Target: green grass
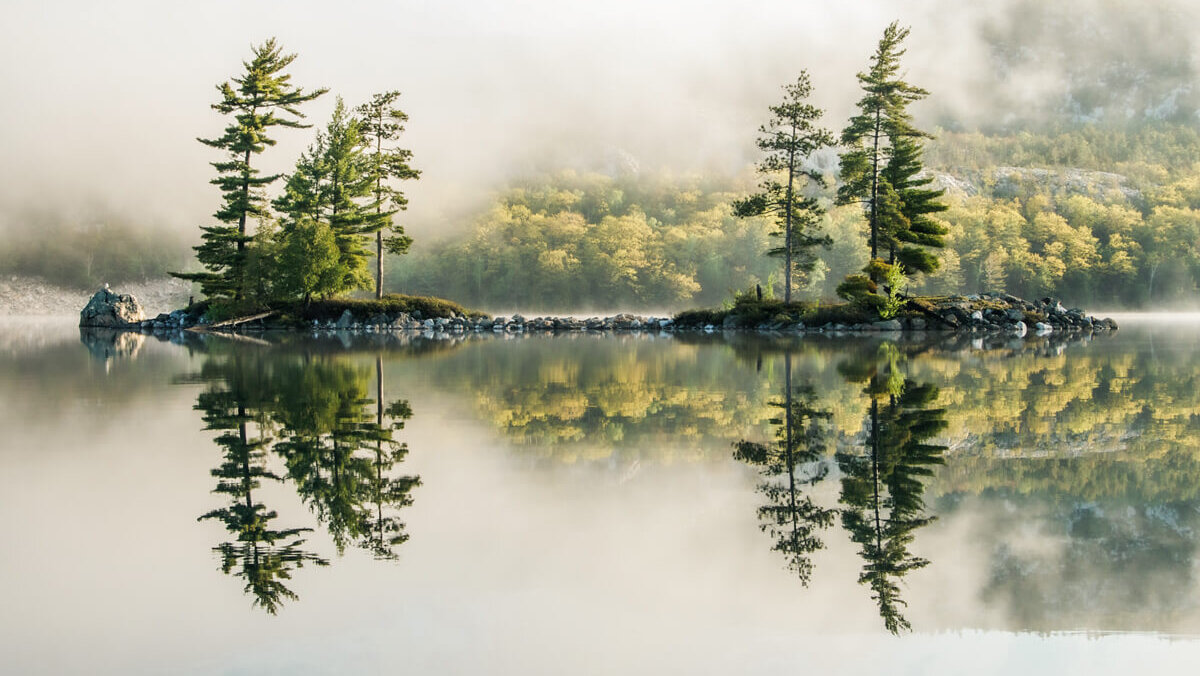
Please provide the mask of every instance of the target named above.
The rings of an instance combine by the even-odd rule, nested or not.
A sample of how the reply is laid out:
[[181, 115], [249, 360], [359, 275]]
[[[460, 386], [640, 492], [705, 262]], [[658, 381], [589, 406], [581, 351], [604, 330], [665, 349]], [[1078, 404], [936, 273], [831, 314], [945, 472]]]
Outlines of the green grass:
[[778, 299], [768, 299], [758, 300], [754, 298], [738, 297], [730, 309], [693, 309], [677, 313], [674, 318], [677, 326], [700, 328], [708, 324], [720, 327], [728, 316], [736, 316], [736, 327], [751, 328], [764, 323], [778, 323], [791, 324], [799, 321], [809, 325], [822, 325], [829, 323], [856, 324], [877, 321], [878, 317], [870, 310], [852, 303], [820, 304], [803, 301], [786, 303]]
[[393, 316], [402, 313], [412, 314], [419, 312], [422, 318], [448, 318], [453, 315], [472, 317], [485, 317], [484, 313], [467, 309], [457, 303], [436, 297], [390, 294], [381, 299], [335, 299], [313, 300], [308, 304], [298, 301], [259, 303], [213, 303], [205, 300], [192, 306], [189, 311], [199, 314], [203, 313], [210, 321], [215, 322], [259, 313], [272, 310], [278, 313], [277, 321], [286, 324], [307, 324], [315, 320], [323, 322], [338, 320], [347, 309], [358, 320], [366, 320], [378, 314]]

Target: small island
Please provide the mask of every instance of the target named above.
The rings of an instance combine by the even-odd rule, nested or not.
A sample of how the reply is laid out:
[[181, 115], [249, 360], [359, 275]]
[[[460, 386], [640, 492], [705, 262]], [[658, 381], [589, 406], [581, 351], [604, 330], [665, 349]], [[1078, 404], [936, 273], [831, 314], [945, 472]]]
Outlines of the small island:
[[[780, 244], [764, 253], [781, 260], [780, 281], [739, 293], [723, 308], [686, 310], [669, 317], [619, 315], [585, 318], [571, 316], [491, 317], [442, 298], [384, 293], [384, 254], [405, 255], [413, 242], [394, 218], [409, 202], [396, 183], [421, 177], [410, 152], [397, 144], [408, 116], [397, 107], [398, 91], [388, 91], [351, 110], [338, 98], [331, 119], [285, 177], [282, 194], [269, 202], [264, 189], [281, 176], [263, 176], [251, 161], [275, 143], [268, 136], [273, 127], [305, 128], [300, 106], [327, 93], [325, 88], [308, 91], [292, 84], [284, 69], [295, 59], [271, 39], [254, 49], [242, 75], [218, 86], [220, 100], [211, 106], [231, 120], [220, 136], [200, 142], [224, 152], [225, 160], [213, 163], [224, 199], [196, 252], [202, 271], [170, 273], [199, 285], [205, 300], [147, 319], [134, 299], [101, 288], [81, 314], [80, 326], [150, 331], [397, 330], [444, 334], [582, 331], [711, 331], [834, 332], [905, 331], [1001, 332], [1018, 335], [1116, 329], [1112, 319], [1099, 319], [1048, 296], [1034, 302], [1003, 293], [930, 296], [908, 295], [909, 286], [938, 271], [949, 228], [935, 216], [948, 208], [923, 165], [924, 143], [934, 136], [914, 126], [907, 107], [930, 93], [901, 79], [899, 62], [909, 30], [894, 22], [886, 28], [866, 71], [857, 75], [864, 97], [838, 137], [818, 124], [824, 112], [809, 102], [813, 84], [803, 69], [758, 131], [760, 190], [732, 201], [731, 210], [738, 219], [770, 219]], [[792, 292], [809, 286], [821, 260], [819, 251], [834, 244], [822, 226], [830, 204], [861, 206], [869, 255], [863, 271], [849, 274], [836, 288], [840, 303], [794, 300]], [[814, 167], [814, 156], [833, 147], [839, 150], [836, 191], [827, 195], [828, 178]], [[347, 297], [373, 287], [373, 299]], [[782, 298], [773, 297], [781, 280]]]

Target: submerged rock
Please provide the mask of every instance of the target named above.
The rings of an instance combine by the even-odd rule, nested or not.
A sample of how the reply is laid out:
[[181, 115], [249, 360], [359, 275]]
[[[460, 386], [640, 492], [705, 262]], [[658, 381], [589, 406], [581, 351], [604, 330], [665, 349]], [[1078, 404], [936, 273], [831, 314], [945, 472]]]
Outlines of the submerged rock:
[[95, 293], [80, 313], [80, 327], [110, 328], [134, 328], [146, 319], [142, 306], [132, 295], [114, 293], [106, 287]]

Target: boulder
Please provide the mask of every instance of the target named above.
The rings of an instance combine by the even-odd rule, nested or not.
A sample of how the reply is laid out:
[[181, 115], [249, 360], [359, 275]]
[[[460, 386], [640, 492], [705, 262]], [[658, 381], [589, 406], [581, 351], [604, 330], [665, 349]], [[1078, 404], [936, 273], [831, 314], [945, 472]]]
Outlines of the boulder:
[[82, 310], [80, 314], [79, 327], [117, 328], [134, 328], [146, 319], [143, 309], [138, 301], [131, 295], [114, 293], [106, 287], [97, 291]]
[[341, 330], [349, 329], [353, 324], [353, 316], [349, 309], [346, 309], [334, 325], [334, 328]]

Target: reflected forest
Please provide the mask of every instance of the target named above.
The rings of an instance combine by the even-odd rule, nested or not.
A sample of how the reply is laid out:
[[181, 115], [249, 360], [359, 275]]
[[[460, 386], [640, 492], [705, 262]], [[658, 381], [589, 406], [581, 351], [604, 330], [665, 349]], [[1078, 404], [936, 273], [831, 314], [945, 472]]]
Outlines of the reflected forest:
[[[214, 441], [212, 504], [199, 518], [225, 532], [213, 548], [222, 571], [238, 578], [255, 604], [272, 613], [296, 598], [291, 581], [296, 569], [330, 565], [336, 556], [353, 548], [379, 559], [395, 559], [407, 538], [404, 514], [421, 480], [406, 470], [403, 429], [414, 413], [408, 401], [387, 396], [386, 387], [448, 395], [494, 433], [498, 449], [534, 473], [564, 468], [640, 481], [671, 465], [742, 466], [758, 506], [753, 518], [787, 579], [819, 587], [849, 571], [820, 561], [857, 559], [855, 578], [890, 632], [942, 628], [926, 614], [928, 577], [911, 574], [943, 565], [951, 572], [962, 562], [941, 560], [946, 534], [966, 522], [988, 534], [975, 555], [982, 564], [979, 599], [1004, 610], [981, 625], [1056, 630], [1084, 627], [1105, 630], [1174, 626], [1198, 610], [1194, 562], [1200, 547], [1200, 457], [1197, 452], [1200, 371], [1192, 358], [1197, 338], [1162, 345], [1151, 333], [1118, 343], [1060, 336], [1018, 340], [953, 336], [830, 340], [738, 335], [682, 337], [466, 339], [451, 343], [402, 342], [371, 335], [331, 342], [278, 335], [257, 343], [192, 337], [181, 346], [198, 356], [197, 367], [174, 381], [200, 387], [194, 403]], [[160, 369], [154, 338], [130, 351], [104, 334], [80, 333], [98, 378], [96, 396], [106, 395], [110, 383], [132, 383], [130, 364]], [[79, 369], [80, 364], [49, 354], [55, 367]], [[123, 391], [138, 402], [136, 386]], [[1030, 548], [1030, 537], [1048, 544]]]
[[[335, 358], [313, 354], [266, 355], [260, 350], [240, 350], [207, 356], [199, 372], [182, 380], [206, 384], [194, 407], [202, 413], [206, 429], [215, 432], [223, 461], [211, 472], [217, 481], [214, 493], [224, 497], [227, 503], [198, 517], [222, 522], [230, 540], [215, 546], [224, 573], [242, 578], [255, 605], [274, 615], [285, 601], [299, 598], [287, 585], [292, 571], [307, 564], [326, 566], [330, 561], [305, 547], [312, 528], [274, 524], [280, 515], [261, 501], [264, 483], [290, 485], [328, 535], [340, 556], [348, 546], [359, 547], [378, 559], [396, 559], [397, 548], [409, 538], [399, 512], [413, 501], [411, 493], [421, 478], [403, 474], [400, 468], [409, 449], [394, 436], [414, 414], [406, 399], [384, 404], [382, 358], [377, 358], [375, 372]], [[374, 400], [368, 392], [372, 379], [376, 386]]]

